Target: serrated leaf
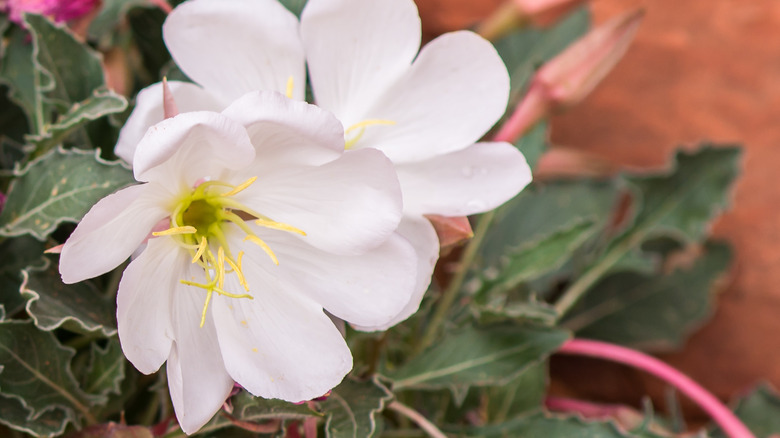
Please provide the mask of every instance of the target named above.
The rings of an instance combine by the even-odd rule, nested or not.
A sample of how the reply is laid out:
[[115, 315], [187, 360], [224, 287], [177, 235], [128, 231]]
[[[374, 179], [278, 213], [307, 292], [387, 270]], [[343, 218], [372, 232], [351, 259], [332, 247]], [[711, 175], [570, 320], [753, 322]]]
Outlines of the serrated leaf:
[[583, 299], [571, 318], [564, 322], [564, 326], [576, 331], [579, 336], [640, 348], [657, 350], [680, 347], [689, 333], [699, 326], [711, 315], [714, 285], [730, 264], [731, 252], [727, 244], [711, 243], [705, 246], [704, 254], [689, 268], [680, 268], [668, 275], [660, 276], [645, 275], [634, 272], [623, 272], [608, 276], [594, 286]]
[[0, 214], [0, 235], [11, 236], [30, 234], [42, 241], [62, 222], [77, 222], [100, 199], [117, 190], [134, 182], [131, 172], [116, 162], [108, 162], [98, 157], [97, 152], [90, 152], [75, 150], [67, 151], [60, 148], [54, 150], [30, 163], [22, 170], [17, 172], [17, 178], [12, 182], [5, 207]]
[[557, 269], [570, 258], [572, 253], [595, 234], [598, 224], [592, 220], [584, 219], [539, 240], [527, 243], [521, 248], [507, 254], [508, 260], [506, 266], [502, 267], [496, 277], [484, 280], [482, 290], [477, 296], [485, 295], [487, 300], [493, 305], [500, 305], [493, 300], [505, 297], [507, 292], [524, 282], [541, 276], [549, 272]]
[[54, 409], [63, 409], [68, 420], [77, 423], [79, 418], [84, 417], [94, 420], [89, 411], [89, 406], [100, 400], [84, 393], [79, 387], [71, 372], [70, 363], [75, 353], [72, 349], [63, 347], [51, 333], [39, 331], [30, 321], [0, 321], [0, 363], [3, 367], [0, 377], [0, 394], [20, 401], [36, 417]]
[[569, 332], [557, 329], [544, 329], [506, 325], [481, 328], [467, 327], [446, 336], [433, 347], [414, 358], [395, 371], [387, 374], [393, 382], [393, 390], [411, 389], [451, 389], [456, 396], [465, 394], [464, 390], [471, 386], [486, 386], [503, 384], [517, 377], [529, 367], [545, 359], [569, 338]]
[[618, 195], [617, 186], [611, 181], [579, 181], [575, 182], [559, 182], [531, 185], [515, 198], [497, 210], [493, 223], [487, 233], [475, 266], [475, 270], [498, 269], [507, 262], [505, 255], [516, 251], [531, 242], [535, 242], [562, 230], [568, 229], [576, 224], [586, 220], [593, 221], [596, 227], [602, 227], [607, 223]]
[[555, 437], [578, 438], [625, 438], [626, 436], [612, 422], [587, 421], [577, 417], [556, 416], [551, 414], [538, 413], [527, 417], [518, 418], [502, 424], [466, 430], [463, 436], [470, 438], [499, 438], [522, 437]]
[[726, 208], [731, 187], [739, 172], [738, 167], [741, 150], [737, 147], [730, 146], [718, 147], [705, 143], [697, 151], [689, 152], [681, 151], [677, 153], [675, 170], [665, 175], [642, 177], [626, 177], [637, 188], [639, 199], [639, 207], [632, 227], [626, 234], [643, 233], [646, 239], [651, 237], [673, 235], [679, 239], [691, 242], [699, 241], [709, 230], [709, 223]]
[[87, 100], [92, 94], [94, 90], [105, 85], [103, 71], [99, 54], [83, 43], [79, 42], [66, 27], [56, 25], [40, 15], [25, 15], [24, 19], [27, 24], [33, 38], [34, 50], [34, 63], [36, 68], [41, 74], [40, 92], [49, 101], [63, 108], [69, 108], [75, 103]]
[[26, 309], [38, 328], [45, 331], [50, 331], [62, 327], [78, 333], [88, 333], [97, 332], [106, 337], [116, 334], [115, 307], [113, 300], [106, 299], [91, 283], [86, 281], [73, 284], [64, 284], [55, 265], [51, 264], [45, 271], [27, 270], [23, 271], [23, 282], [20, 290], [21, 296], [27, 300]]
[[549, 124], [545, 121], [541, 121], [533, 126], [529, 131], [515, 142], [515, 146], [522, 152], [532, 170], [535, 169], [539, 159], [547, 149], [548, 145], [548, 140]]
[[[750, 430], [757, 437], [774, 437], [780, 434], [780, 395], [769, 383], [761, 383], [749, 393], [739, 399], [734, 410], [734, 412], [737, 416]], [[711, 434], [712, 438], [721, 438], [726, 436], [719, 428]]]
[[0, 242], [0, 258], [4, 261], [0, 266], [0, 303], [8, 314], [12, 315], [23, 309], [26, 301], [20, 294], [19, 290], [22, 283], [22, 272], [25, 268], [44, 269], [47, 265], [47, 261], [43, 255], [44, 247], [43, 243], [29, 236], [23, 236], [16, 238], [10, 238]]
[[551, 27], [545, 29], [527, 28], [510, 34], [496, 42], [495, 47], [504, 61], [510, 74], [512, 94], [512, 100], [515, 100], [524, 89], [527, 82], [539, 66], [559, 53], [586, 33], [590, 24], [590, 15], [586, 9], [582, 8], [568, 16]]
[[98, 396], [106, 396], [109, 394], [119, 394], [122, 382], [125, 376], [125, 366], [126, 362], [119, 341], [115, 338], [110, 338], [105, 348], [98, 347], [97, 343], [91, 343], [90, 358], [90, 362], [83, 379], [82, 387], [86, 393]]
[[333, 389], [326, 401], [320, 404], [327, 417], [325, 428], [327, 438], [370, 438], [377, 432], [376, 415], [384, 409], [385, 403], [392, 398], [392, 393], [376, 380], [360, 382], [347, 378], [337, 387]]
[[61, 435], [64, 431], [69, 421], [65, 411], [61, 409], [54, 409], [43, 412], [38, 415], [33, 415], [31, 411], [24, 406], [21, 401], [15, 398], [10, 398], [0, 395], [0, 423], [1, 423], [13, 429], [39, 437], [53, 437]]
[[33, 63], [33, 46], [27, 41], [28, 35], [21, 27], [14, 27], [8, 37], [6, 49], [0, 67], [0, 81], [10, 86], [9, 97], [22, 108], [30, 121], [32, 121], [36, 112], [36, 101], [35, 74]]
[[102, 89], [94, 91], [91, 97], [81, 102], [74, 104], [67, 113], [62, 116], [51, 126], [45, 126], [42, 134], [28, 137], [29, 141], [35, 145], [39, 153], [47, 151], [63, 141], [66, 136], [74, 130], [89, 122], [104, 116], [124, 111], [128, 104], [125, 98], [109, 90]]

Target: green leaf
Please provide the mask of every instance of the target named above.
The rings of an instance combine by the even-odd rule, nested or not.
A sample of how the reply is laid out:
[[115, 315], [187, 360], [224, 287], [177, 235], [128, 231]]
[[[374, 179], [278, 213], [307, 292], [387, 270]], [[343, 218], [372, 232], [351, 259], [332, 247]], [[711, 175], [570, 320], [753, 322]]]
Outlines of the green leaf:
[[451, 389], [456, 398], [461, 400], [469, 386], [481, 386], [502, 385], [516, 378], [529, 367], [543, 360], [569, 338], [569, 332], [556, 329], [542, 329], [504, 325], [484, 328], [467, 327], [448, 335], [433, 347], [412, 359], [394, 372], [387, 374], [393, 382], [393, 390], [412, 389]]
[[3, 396], [16, 399], [29, 409], [33, 418], [55, 409], [60, 409], [65, 412], [67, 420], [77, 423], [82, 416], [94, 420], [89, 411], [89, 406], [101, 400], [82, 392], [72, 374], [70, 364], [75, 353], [72, 349], [63, 347], [51, 333], [39, 331], [30, 321], [0, 321], [0, 363], [3, 367], [0, 377], [0, 392]]
[[0, 303], [8, 314], [12, 315], [23, 309], [26, 301], [19, 292], [23, 277], [22, 272], [25, 268], [38, 269], [44, 269], [48, 263], [43, 255], [44, 247], [43, 243], [29, 236], [6, 239], [0, 243], [0, 257], [4, 261], [0, 266]]
[[31, 136], [27, 139], [35, 145], [39, 153], [47, 151], [61, 143], [66, 136], [86, 123], [107, 115], [124, 111], [128, 104], [125, 98], [109, 90], [95, 90], [91, 97], [81, 102], [74, 104], [67, 113], [62, 116], [52, 125], [44, 127], [44, 134]]
[[131, 172], [116, 162], [108, 162], [98, 157], [99, 151], [93, 152], [74, 150], [68, 151], [58, 148], [28, 164], [24, 169], [16, 172], [17, 178], [12, 182], [5, 207], [0, 215], [0, 235], [11, 236], [30, 234], [43, 241], [61, 222], [77, 222], [99, 200], [117, 190], [134, 182]]
[[588, 219], [570, 224], [568, 228], [562, 229], [537, 241], [527, 243], [520, 249], [507, 255], [508, 262], [495, 277], [484, 281], [483, 293], [490, 297], [500, 299], [506, 297], [507, 292], [525, 282], [557, 269], [568, 260], [573, 252], [594, 235], [597, 230], [594, 221]]
[[[18, 105], [8, 97], [10, 90], [8, 86], [0, 84], [0, 139], [5, 141], [4, 137], [16, 143], [20, 143], [24, 142], [24, 137], [29, 131], [28, 120], [23, 108]], [[0, 157], [0, 169], [4, 168], [9, 169], [14, 166], [8, 166], [8, 159], [4, 156]], [[2, 151], [2, 154], [6, 156], [6, 151]], [[2, 79], [0, 76], [0, 83]]]
[[294, 14], [299, 17], [307, 2], [307, 0], [280, 0], [280, 3], [284, 6]]
[[519, 418], [502, 424], [466, 430], [464, 436], [470, 438], [498, 438], [521, 437], [555, 437], [578, 438], [626, 438], [612, 422], [586, 421], [577, 417], [569, 417], [557, 416], [550, 414], [538, 413], [527, 417]]
[[578, 309], [563, 325], [577, 332], [578, 336], [626, 345], [636, 348], [659, 350], [680, 347], [688, 335], [702, 324], [712, 313], [713, 288], [729, 266], [731, 259], [731, 252], [727, 244], [711, 243], [706, 245], [704, 254], [689, 268], [680, 268], [665, 276], [645, 275], [633, 272], [623, 272], [606, 277], [594, 286], [582, 300]]
[[123, 20], [130, 9], [138, 6], [155, 7], [147, 0], [103, 0], [99, 13], [92, 21], [89, 26], [88, 33], [90, 40], [97, 40], [101, 45], [105, 46], [112, 45], [112, 33], [119, 25]]
[[[255, 397], [245, 391], [242, 391], [230, 399], [233, 407], [232, 417], [237, 420], [256, 423], [276, 419], [289, 420], [298, 419], [298, 420], [313, 416], [322, 416], [317, 412], [312, 410], [305, 404], [298, 405], [275, 399], [264, 399], [259, 397]], [[216, 414], [213, 419], [197, 432], [197, 436], [233, 426], [231, 419], [224, 415]]]
[[110, 423], [90, 426], [75, 433], [69, 434], [67, 438], [154, 438], [154, 435], [149, 428], [142, 426], [129, 426], [112, 422]]
[[548, 145], [548, 140], [549, 124], [545, 121], [541, 121], [533, 126], [529, 131], [515, 142], [515, 146], [522, 152], [532, 170], [535, 169], [539, 159], [547, 149]]
[[504, 61], [510, 74], [512, 95], [512, 100], [517, 99], [536, 69], [542, 64], [555, 56], [586, 33], [590, 24], [590, 15], [586, 8], [581, 8], [553, 26], [545, 29], [529, 28], [515, 32], [496, 42], [495, 47]]
[[36, 104], [35, 71], [33, 63], [33, 46], [27, 41], [28, 35], [26, 31], [20, 27], [14, 27], [9, 34], [6, 49], [0, 67], [0, 80], [11, 88], [9, 97], [23, 109], [29, 121], [33, 121], [36, 113]]
[[26, 15], [25, 20], [33, 37], [34, 51], [34, 63], [36, 68], [41, 74], [40, 92], [50, 102], [64, 108], [69, 108], [75, 103], [87, 100], [91, 97], [94, 90], [105, 85], [103, 72], [99, 54], [84, 44], [78, 41], [66, 27], [55, 25], [46, 18], [36, 15]]
[[367, 382], [360, 382], [347, 378], [337, 387], [333, 390], [326, 400], [320, 404], [327, 417], [326, 424], [326, 437], [331, 438], [368, 438], [373, 436], [377, 431], [376, 415], [384, 409], [385, 403], [392, 398], [392, 393], [375, 379]]
[[[767, 383], [761, 383], [751, 392], [738, 400], [734, 413], [753, 432], [756, 437], [768, 437], [780, 434], [780, 394]], [[719, 429], [711, 435], [714, 438], [726, 437], [727, 436]]]
[[563, 230], [571, 229], [575, 224], [580, 224], [584, 221], [593, 221], [595, 227], [604, 227], [610, 216], [618, 195], [618, 190], [613, 181], [598, 182], [594, 181], [569, 181], [540, 184], [535, 183], [528, 187], [519, 195], [497, 210], [494, 221], [485, 237], [475, 269], [482, 271], [488, 269], [499, 270], [507, 262], [506, 254], [515, 253], [530, 242], [537, 242]]
[[45, 271], [25, 270], [22, 274], [24, 279], [20, 291], [23, 298], [27, 299], [26, 309], [38, 328], [45, 331], [51, 331], [57, 328], [62, 327], [78, 333], [86, 333], [97, 332], [106, 337], [116, 334], [115, 307], [113, 300], [106, 299], [91, 283], [86, 281], [73, 284], [64, 284], [55, 265], [51, 264]]
[[545, 360], [529, 367], [517, 377], [504, 385], [487, 388], [487, 413], [489, 423], [500, 423], [509, 418], [514, 418], [520, 415], [538, 409], [542, 404], [547, 394], [547, 364]]
[[628, 237], [639, 233], [644, 239], [671, 235], [681, 240], [695, 242], [701, 240], [709, 230], [710, 222], [726, 208], [731, 187], [739, 172], [738, 165], [741, 152], [740, 148], [731, 146], [716, 147], [710, 144], [704, 144], [699, 150], [692, 152], [679, 151], [676, 157], [676, 168], [666, 175], [641, 177], [627, 177], [626, 179], [636, 187], [639, 196], [637, 213], [635, 217], [633, 227], [626, 232]]
[[0, 423], [1, 423], [13, 429], [39, 437], [53, 437], [62, 435], [69, 421], [66, 413], [64, 410], [57, 408], [34, 415], [18, 398], [11, 398], [0, 395]]
[[122, 382], [125, 376], [125, 366], [126, 362], [119, 341], [115, 338], [111, 338], [105, 348], [101, 348], [95, 343], [91, 343], [90, 358], [90, 362], [82, 381], [82, 388], [89, 394], [100, 396], [106, 396], [109, 394], [119, 394]]

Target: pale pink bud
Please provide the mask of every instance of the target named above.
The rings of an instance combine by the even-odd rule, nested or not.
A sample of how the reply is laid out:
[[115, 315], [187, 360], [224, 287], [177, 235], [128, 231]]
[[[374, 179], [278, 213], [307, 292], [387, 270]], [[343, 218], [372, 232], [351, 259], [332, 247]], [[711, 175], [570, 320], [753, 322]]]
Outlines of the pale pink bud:
[[178, 108], [175, 102], [173, 94], [169, 87], [166, 76], [164, 77], [162, 82], [163, 94], [163, 102], [164, 118], [166, 119], [171, 118], [179, 114]]
[[568, 107], [576, 104], [583, 100], [621, 59], [633, 39], [644, 13], [641, 9], [619, 17], [591, 31], [560, 54], [542, 66], [531, 81], [529, 90], [512, 115], [496, 136], [497, 141], [513, 141], [534, 124], [554, 110]]
[[438, 236], [441, 248], [446, 250], [455, 245], [473, 237], [473, 232], [471, 226], [467, 217], [448, 217], [436, 215], [426, 215], [426, 217], [432, 224]]
[[515, 6], [520, 15], [535, 25], [540, 26], [550, 26], [576, 8], [585, 3], [588, 0], [513, 0]]

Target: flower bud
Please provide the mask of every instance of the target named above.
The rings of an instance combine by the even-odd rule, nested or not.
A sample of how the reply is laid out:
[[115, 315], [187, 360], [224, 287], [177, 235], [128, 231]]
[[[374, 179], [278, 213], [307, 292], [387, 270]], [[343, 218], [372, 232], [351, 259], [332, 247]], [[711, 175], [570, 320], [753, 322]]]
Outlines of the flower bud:
[[510, 118], [495, 137], [497, 141], [513, 141], [529, 128], [552, 111], [572, 106], [582, 101], [620, 60], [634, 37], [644, 12], [640, 9], [619, 17], [591, 31], [560, 54], [542, 66], [532, 79], [527, 93]]

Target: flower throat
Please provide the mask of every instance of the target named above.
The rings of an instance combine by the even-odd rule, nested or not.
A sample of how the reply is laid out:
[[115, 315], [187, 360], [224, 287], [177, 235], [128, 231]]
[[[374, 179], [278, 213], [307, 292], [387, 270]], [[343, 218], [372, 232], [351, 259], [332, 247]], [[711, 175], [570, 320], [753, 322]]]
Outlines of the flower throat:
[[[206, 297], [201, 316], [200, 327], [204, 325], [208, 306], [214, 293], [228, 297], [254, 299], [249, 293], [250, 289], [242, 270], [243, 250], [234, 255], [230, 249], [223, 229], [229, 224], [235, 225], [246, 234], [244, 241], [249, 241], [260, 247], [276, 265], [280, 263], [271, 248], [248, 226], [247, 221], [253, 221], [257, 225], [272, 229], [290, 232], [305, 236], [304, 232], [292, 226], [275, 221], [255, 211], [235, 200], [234, 196], [246, 189], [256, 181], [257, 177], [253, 177], [236, 186], [220, 181], [208, 181], [201, 184], [181, 197], [170, 216], [170, 228], [164, 231], [152, 233], [156, 236], [172, 236], [180, 246], [188, 250], [192, 258], [192, 263], [196, 263], [204, 270], [205, 282], [199, 283], [182, 279], [180, 283], [205, 290]], [[231, 274], [236, 275], [238, 281], [247, 293], [237, 294], [227, 292], [224, 288], [225, 277]]]

